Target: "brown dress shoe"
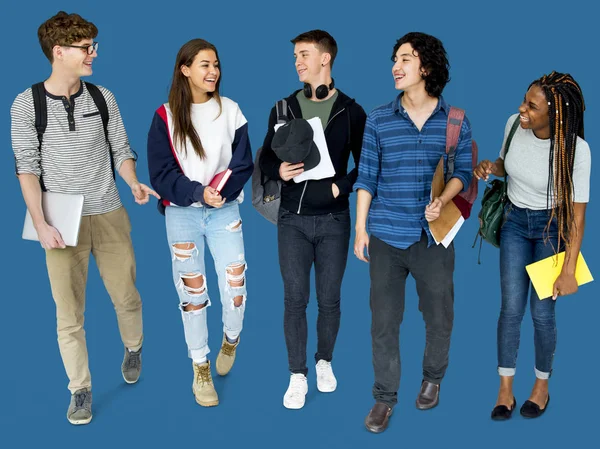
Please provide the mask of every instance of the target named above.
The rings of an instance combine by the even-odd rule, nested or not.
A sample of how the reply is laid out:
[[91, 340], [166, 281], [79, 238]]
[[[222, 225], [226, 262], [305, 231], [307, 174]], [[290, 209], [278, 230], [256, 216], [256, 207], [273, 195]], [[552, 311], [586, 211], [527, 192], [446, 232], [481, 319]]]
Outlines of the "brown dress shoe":
[[365, 425], [367, 429], [371, 432], [376, 433], [380, 433], [387, 429], [389, 418], [392, 413], [392, 408], [391, 408], [385, 404], [378, 402], [374, 406], [370, 411], [368, 415], [365, 420]]
[[440, 386], [427, 381], [423, 381], [422, 383], [420, 392], [416, 401], [416, 407], [421, 410], [425, 410], [433, 408], [438, 405], [439, 401], [439, 394]]

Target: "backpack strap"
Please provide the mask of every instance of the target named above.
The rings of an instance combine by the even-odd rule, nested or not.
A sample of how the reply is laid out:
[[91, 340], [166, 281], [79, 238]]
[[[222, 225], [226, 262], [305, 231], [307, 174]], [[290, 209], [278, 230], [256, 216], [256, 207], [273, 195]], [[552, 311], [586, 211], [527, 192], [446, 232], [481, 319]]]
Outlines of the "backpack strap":
[[277, 124], [283, 124], [288, 122], [287, 107], [287, 103], [286, 99], [282, 99], [278, 101], [277, 100], [276, 106], [277, 120]]
[[[96, 85], [89, 82], [84, 82], [86, 87], [99, 111], [102, 120], [105, 138], [106, 141], [109, 146], [109, 154], [111, 163], [111, 167], [113, 174], [113, 178], [116, 178], [115, 169], [108, 132], [109, 113], [106, 101], [101, 91]], [[137, 155], [134, 151], [135, 156], [134, 160], [137, 160]]]
[[512, 125], [511, 128], [505, 144], [504, 158], [506, 158], [506, 154], [508, 153], [510, 145], [518, 127], [519, 127], [520, 123], [520, 120], [518, 116]]
[[[36, 84], [32, 85], [32, 93], [34, 106], [35, 124], [39, 146], [37, 147], [41, 153], [43, 136], [47, 126], [47, 108], [46, 93], [44, 85], [44, 81]], [[41, 174], [39, 179], [42, 191], [46, 191], [46, 190]]]
[[[520, 119], [521, 118], [517, 117], [512, 125], [509, 133], [506, 140], [504, 152], [504, 161], [506, 158], [506, 156], [509, 150], [510, 145], [518, 127], [519, 127], [520, 123]], [[507, 189], [508, 185], [508, 177], [505, 169], [504, 181], [505, 185], [505, 189]]]
[[[286, 98], [279, 100], [275, 103], [276, 115], [276, 124], [284, 124], [289, 121], [288, 116], [288, 108]], [[261, 172], [261, 185], [265, 186], [265, 185], [270, 179], [265, 174]]]
[[32, 86], [32, 92], [34, 105], [35, 117], [35, 128], [36, 128], [40, 151], [43, 138], [43, 135], [47, 126], [47, 110], [46, 93], [44, 83], [40, 82]]
[[93, 84], [88, 82], [84, 82], [86, 87], [99, 111], [102, 120], [105, 137], [106, 141], [110, 144], [108, 136], [108, 128], [109, 114], [107, 105], [104, 97], [100, 90], [97, 86]]
[[447, 164], [447, 170], [445, 180], [446, 184], [450, 180], [453, 174], [455, 165], [456, 149], [465, 115], [465, 110], [451, 106], [448, 116], [446, 131], [446, 144]]

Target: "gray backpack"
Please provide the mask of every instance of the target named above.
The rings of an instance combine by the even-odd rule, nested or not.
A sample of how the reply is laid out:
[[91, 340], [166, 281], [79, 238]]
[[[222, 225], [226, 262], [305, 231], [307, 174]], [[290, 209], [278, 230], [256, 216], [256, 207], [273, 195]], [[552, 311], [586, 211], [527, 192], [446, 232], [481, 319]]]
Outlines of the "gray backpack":
[[[252, 203], [255, 209], [265, 218], [273, 224], [277, 224], [279, 210], [281, 199], [281, 191], [282, 181], [270, 178], [261, 171], [260, 166], [260, 159], [262, 152], [262, 147], [258, 149], [255, 157], [254, 166], [252, 177]], [[282, 124], [288, 122], [287, 109], [287, 103], [284, 98], [276, 103], [277, 124]]]

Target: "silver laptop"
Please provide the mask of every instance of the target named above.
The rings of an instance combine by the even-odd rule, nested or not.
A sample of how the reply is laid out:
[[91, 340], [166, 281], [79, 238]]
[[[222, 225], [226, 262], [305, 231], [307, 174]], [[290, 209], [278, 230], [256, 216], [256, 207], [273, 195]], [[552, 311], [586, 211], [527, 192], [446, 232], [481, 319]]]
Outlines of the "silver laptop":
[[[80, 194], [67, 194], [52, 192], [42, 192], [42, 207], [46, 222], [58, 230], [66, 246], [77, 246], [83, 208], [84, 196]], [[23, 239], [39, 241], [30, 213], [27, 211], [24, 224], [22, 236]]]

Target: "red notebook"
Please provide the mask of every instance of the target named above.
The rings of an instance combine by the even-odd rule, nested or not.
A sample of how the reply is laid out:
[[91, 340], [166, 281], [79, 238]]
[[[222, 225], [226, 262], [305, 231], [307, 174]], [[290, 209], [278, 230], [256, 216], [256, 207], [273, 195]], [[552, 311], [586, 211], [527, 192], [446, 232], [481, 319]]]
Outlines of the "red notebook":
[[232, 173], [232, 169], [226, 169], [226, 170], [219, 173], [215, 175], [215, 176], [210, 183], [209, 186], [213, 188], [219, 193], [220, 193], [223, 188], [228, 180]]

